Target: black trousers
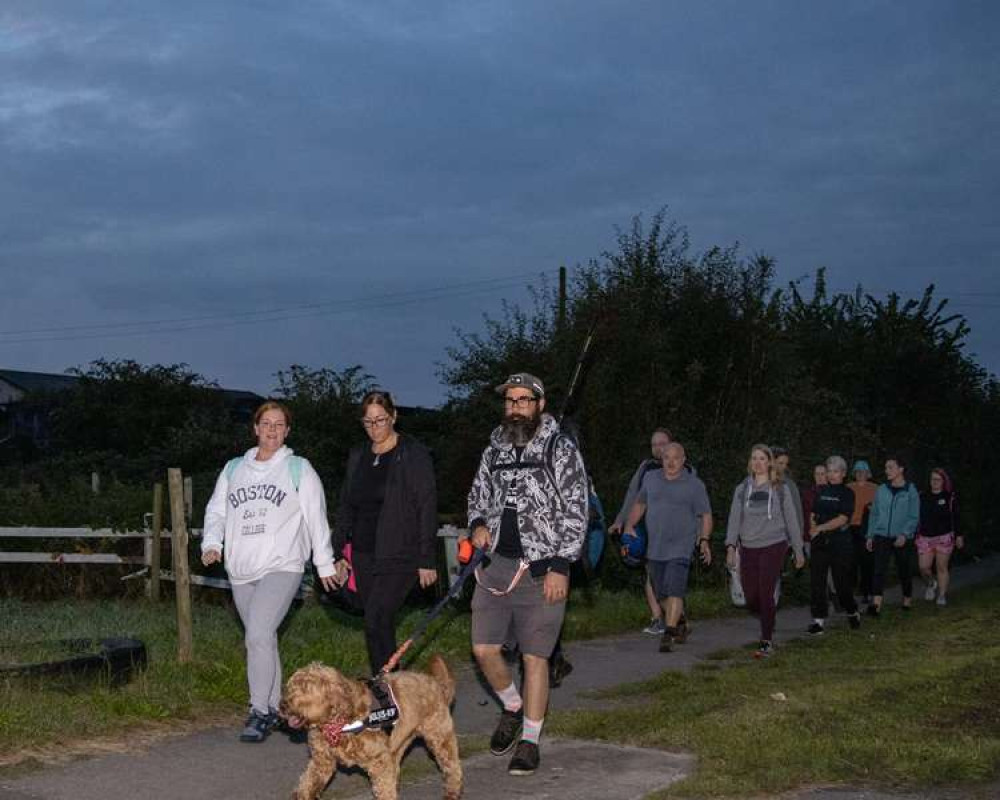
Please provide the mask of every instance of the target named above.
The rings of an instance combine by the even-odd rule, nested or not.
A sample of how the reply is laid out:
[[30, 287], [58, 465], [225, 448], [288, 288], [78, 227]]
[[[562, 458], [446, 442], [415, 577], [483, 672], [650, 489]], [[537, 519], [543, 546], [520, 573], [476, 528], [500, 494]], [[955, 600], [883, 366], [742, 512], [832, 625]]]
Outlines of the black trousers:
[[894, 559], [902, 591], [903, 598], [908, 598], [912, 597], [912, 575], [911, 568], [912, 544], [908, 539], [904, 547], [895, 547], [893, 538], [874, 536], [873, 557], [874, 564], [872, 594], [880, 596], [884, 595], [885, 580], [888, 573], [890, 558]]
[[872, 585], [874, 562], [874, 555], [867, 550], [865, 532], [863, 526], [851, 526], [850, 530], [852, 539], [855, 571], [854, 580], [860, 594], [865, 597], [872, 596]]
[[850, 533], [847, 529], [819, 535], [811, 540], [810, 567], [811, 615], [817, 619], [824, 619], [828, 616], [829, 608], [827, 592], [827, 572], [832, 572], [834, 585], [841, 608], [848, 614], [856, 613], [857, 607], [853, 592], [854, 560], [853, 545]]
[[364, 611], [364, 625], [366, 644], [372, 674], [377, 673], [385, 664], [397, 648], [395, 632], [395, 617], [418, 580], [416, 570], [399, 573], [374, 574], [375, 553], [355, 553], [351, 556], [361, 604]]

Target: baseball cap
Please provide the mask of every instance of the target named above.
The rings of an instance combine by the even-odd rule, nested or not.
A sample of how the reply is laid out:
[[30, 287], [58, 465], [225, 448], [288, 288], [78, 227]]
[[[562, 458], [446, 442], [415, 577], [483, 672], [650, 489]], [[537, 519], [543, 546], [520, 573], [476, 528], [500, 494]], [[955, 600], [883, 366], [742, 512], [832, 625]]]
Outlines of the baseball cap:
[[538, 397], [543, 397], [545, 393], [543, 383], [535, 376], [525, 372], [510, 374], [504, 382], [495, 387], [495, 391], [499, 394], [503, 394], [508, 388], [526, 388], [530, 390]]

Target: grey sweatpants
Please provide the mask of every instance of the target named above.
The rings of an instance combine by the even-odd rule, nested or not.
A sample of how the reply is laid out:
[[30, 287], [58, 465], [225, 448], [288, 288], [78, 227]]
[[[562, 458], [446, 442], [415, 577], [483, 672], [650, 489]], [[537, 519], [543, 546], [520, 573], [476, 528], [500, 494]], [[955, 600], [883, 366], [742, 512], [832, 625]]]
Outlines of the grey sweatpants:
[[281, 698], [282, 678], [280, 658], [278, 649], [277, 630], [286, 615], [302, 581], [302, 572], [272, 572], [253, 582], [232, 585], [233, 599], [244, 625], [248, 681], [252, 708], [263, 714], [277, 708]]

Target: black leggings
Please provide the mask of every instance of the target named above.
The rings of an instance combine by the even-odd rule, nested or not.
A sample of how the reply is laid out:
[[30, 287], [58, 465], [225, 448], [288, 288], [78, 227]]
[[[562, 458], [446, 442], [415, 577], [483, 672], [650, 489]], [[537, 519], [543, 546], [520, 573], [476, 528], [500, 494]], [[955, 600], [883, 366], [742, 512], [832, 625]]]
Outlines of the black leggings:
[[399, 573], [373, 573], [375, 558], [374, 553], [359, 553], [355, 552], [352, 559], [359, 597], [364, 613], [365, 638], [372, 675], [380, 670], [396, 650], [395, 617], [417, 580], [416, 570]]
[[869, 598], [872, 594], [873, 554], [867, 550], [865, 530], [863, 526], [850, 526], [854, 552], [855, 571], [857, 578], [856, 586], [861, 595]]
[[856, 602], [853, 594], [853, 548], [850, 534], [847, 528], [839, 531], [821, 534], [811, 540], [810, 565], [811, 612], [814, 619], [824, 619], [828, 616], [829, 608], [827, 592], [827, 572], [832, 571], [834, 585], [841, 608], [849, 615], [857, 610]]
[[910, 564], [911, 554], [911, 544], [909, 540], [901, 547], [895, 547], [893, 538], [874, 536], [873, 541], [874, 571], [873, 570], [872, 594], [876, 596], [883, 596], [890, 557], [895, 560], [897, 572], [901, 586], [903, 597], [909, 599], [912, 595], [912, 576]]

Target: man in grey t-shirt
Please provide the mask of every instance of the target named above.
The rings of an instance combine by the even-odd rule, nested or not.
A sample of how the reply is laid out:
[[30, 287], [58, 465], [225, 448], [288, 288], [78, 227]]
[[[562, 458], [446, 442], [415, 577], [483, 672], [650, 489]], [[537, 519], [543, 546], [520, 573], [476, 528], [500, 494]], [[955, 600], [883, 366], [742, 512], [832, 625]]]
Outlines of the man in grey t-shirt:
[[637, 500], [629, 514], [624, 535], [634, 535], [635, 525], [645, 516], [648, 537], [647, 558], [651, 582], [663, 609], [666, 628], [660, 643], [660, 652], [670, 652], [675, 640], [682, 643], [687, 637], [687, 624], [682, 618], [692, 552], [697, 542], [702, 560], [706, 565], [711, 563], [710, 537], [713, 524], [708, 496], [703, 482], [684, 469], [685, 451], [679, 443], [672, 443], [665, 449], [664, 470], [648, 474], [643, 481]]

